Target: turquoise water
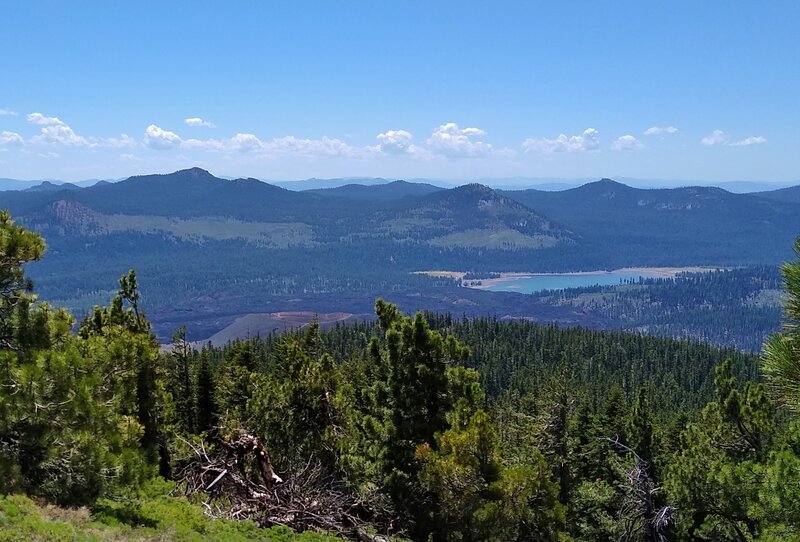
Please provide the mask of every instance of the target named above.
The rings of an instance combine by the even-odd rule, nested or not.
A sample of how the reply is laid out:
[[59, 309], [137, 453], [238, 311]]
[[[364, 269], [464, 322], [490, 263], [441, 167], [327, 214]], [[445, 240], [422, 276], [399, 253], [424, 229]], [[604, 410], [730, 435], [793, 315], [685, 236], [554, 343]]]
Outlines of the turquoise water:
[[554, 290], [601, 285], [616, 285], [626, 281], [637, 281], [641, 278], [663, 278], [664, 274], [640, 271], [636, 272], [615, 272], [577, 275], [559, 274], [540, 275], [528, 277], [510, 278], [500, 283], [483, 288], [490, 291], [507, 291], [523, 293], [533, 293], [545, 290]]

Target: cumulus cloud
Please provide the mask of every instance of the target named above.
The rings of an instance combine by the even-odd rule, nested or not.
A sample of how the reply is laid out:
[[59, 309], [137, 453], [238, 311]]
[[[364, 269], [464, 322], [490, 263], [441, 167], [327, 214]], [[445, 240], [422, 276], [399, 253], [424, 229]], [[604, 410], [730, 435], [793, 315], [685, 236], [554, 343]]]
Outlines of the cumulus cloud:
[[645, 136], [657, 135], [668, 134], [673, 134], [678, 132], [677, 128], [673, 126], [661, 127], [657, 126], [653, 126], [645, 130], [644, 133]]
[[624, 135], [619, 137], [612, 143], [611, 148], [616, 151], [637, 150], [645, 148], [645, 147], [637, 138], [632, 135]]
[[46, 116], [37, 112], [26, 115], [28, 122], [41, 126], [40, 134], [33, 137], [31, 141], [35, 143], [57, 144], [61, 144], [73, 146], [82, 146], [89, 145], [89, 141], [85, 138], [76, 134], [72, 128], [63, 121], [57, 117]]
[[15, 111], [5, 108], [0, 108], [0, 116], [17, 116], [17, 114]]
[[230, 144], [233, 150], [240, 152], [250, 152], [264, 148], [264, 144], [256, 135], [249, 133], [236, 133], [230, 140]]
[[149, 147], [158, 150], [168, 150], [180, 146], [182, 142], [182, 138], [177, 133], [163, 129], [155, 124], [150, 124], [145, 131], [144, 144]]
[[15, 132], [6, 131], [2, 131], [0, 134], [0, 147], [22, 146], [24, 144], [24, 140], [21, 135]]
[[185, 124], [189, 126], [196, 127], [208, 127], [212, 128], [216, 126], [210, 122], [198, 117], [191, 117], [184, 120]]
[[554, 139], [542, 138], [529, 138], [523, 141], [522, 146], [523, 150], [527, 153], [548, 154], [568, 152], [571, 153], [593, 151], [599, 149], [598, 131], [593, 128], [588, 128], [579, 135], [568, 136], [563, 133]]
[[462, 129], [455, 123], [450, 122], [438, 126], [426, 141], [426, 143], [431, 150], [438, 153], [454, 157], [470, 157], [479, 156], [491, 153], [493, 149], [492, 145], [472, 138], [484, 136], [487, 133], [479, 128], [469, 127]]
[[27, 121], [33, 124], [42, 125], [56, 125], [65, 124], [58, 117], [54, 117], [46, 116], [39, 112], [35, 112], [27, 115]]
[[406, 153], [411, 146], [413, 137], [411, 133], [405, 130], [389, 130], [379, 134], [376, 137], [379, 143], [379, 150], [391, 154], [399, 154]]
[[383, 153], [393, 155], [406, 155], [418, 158], [429, 158], [433, 156], [430, 151], [413, 143], [413, 137], [411, 133], [405, 130], [389, 130], [375, 136], [379, 143], [373, 147], [367, 147], [364, 151], [375, 153]]
[[714, 130], [711, 134], [701, 139], [701, 143], [705, 145], [717, 145], [740, 146], [747, 146], [766, 143], [767, 139], [762, 136], [751, 136], [738, 141], [731, 141], [730, 136], [721, 130]]

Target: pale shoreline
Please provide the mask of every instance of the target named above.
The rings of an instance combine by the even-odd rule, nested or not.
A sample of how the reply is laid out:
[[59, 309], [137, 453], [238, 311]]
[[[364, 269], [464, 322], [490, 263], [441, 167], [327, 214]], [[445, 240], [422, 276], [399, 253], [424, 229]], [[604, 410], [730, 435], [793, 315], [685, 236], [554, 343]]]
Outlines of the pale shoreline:
[[[728, 268], [720, 267], [703, 267], [695, 266], [693, 267], [629, 267], [612, 270], [585, 271], [558, 273], [528, 272], [500, 272], [498, 278], [475, 279], [482, 284], [468, 287], [482, 289], [518, 279], [540, 276], [573, 276], [596, 275], [605, 275], [613, 273], [645, 273], [649, 275], [656, 275], [661, 278], [673, 278], [681, 273], [697, 273], [710, 272]], [[415, 274], [422, 274], [433, 277], [445, 277], [462, 281], [467, 272], [456, 271], [432, 270], [415, 272]]]

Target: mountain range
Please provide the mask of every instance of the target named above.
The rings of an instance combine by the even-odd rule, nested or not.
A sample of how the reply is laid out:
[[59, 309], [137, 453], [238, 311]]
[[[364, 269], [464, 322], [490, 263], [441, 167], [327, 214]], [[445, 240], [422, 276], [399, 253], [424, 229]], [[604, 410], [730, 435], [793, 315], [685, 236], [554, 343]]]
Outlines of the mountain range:
[[[498, 190], [521, 190], [532, 189], [548, 191], [560, 191], [578, 187], [596, 180], [596, 178], [504, 177], [480, 177], [468, 179], [444, 179], [414, 178], [405, 180], [413, 184], [427, 184], [442, 188], [451, 188], [465, 184], [476, 183], [485, 185]], [[800, 181], [791, 182], [781, 181], [745, 181], [737, 180], [712, 182], [700, 180], [648, 179], [625, 177], [616, 177], [616, 180], [629, 186], [642, 189], [665, 188], [678, 188], [690, 186], [715, 187], [734, 193], [749, 193], [773, 191], [798, 185]], [[337, 188], [348, 185], [372, 186], [391, 183], [399, 179], [377, 177], [342, 177], [338, 178], [312, 178], [300, 180], [278, 181], [259, 179], [269, 184], [294, 191], [301, 191]], [[59, 180], [23, 180], [0, 178], [0, 191], [13, 190], [38, 189], [40, 185], [72, 185], [84, 187], [121, 181], [126, 178], [107, 180], [90, 179], [70, 182]], [[219, 179], [236, 180], [236, 176], [216, 175]]]
[[456, 281], [414, 274], [422, 270], [562, 272], [644, 266], [710, 266], [775, 265], [792, 257], [792, 244], [800, 229], [800, 187], [740, 195], [717, 188], [636, 189], [606, 178], [567, 190], [495, 190], [478, 183], [446, 188], [426, 183], [399, 181], [367, 183], [353, 182], [329, 188], [290, 190], [254, 179], [220, 179], [197, 167], [164, 175], [144, 175], [88, 187], [47, 184], [28, 190], [0, 192], [0, 208], [8, 208], [15, 220], [44, 234], [49, 248], [45, 259], [29, 268], [44, 298], [57, 300], [79, 312], [106, 301], [115, 288], [116, 278], [133, 266], [137, 269], [157, 325], [171, 326], [192, 321], [210, 334], [242, 314], [293, 310], [366, 314], [375, 296], [393, 296], [415, 306], [472, 313], [493, 310], [525, 317], [525, 309], [510, 297], [457, 287]]

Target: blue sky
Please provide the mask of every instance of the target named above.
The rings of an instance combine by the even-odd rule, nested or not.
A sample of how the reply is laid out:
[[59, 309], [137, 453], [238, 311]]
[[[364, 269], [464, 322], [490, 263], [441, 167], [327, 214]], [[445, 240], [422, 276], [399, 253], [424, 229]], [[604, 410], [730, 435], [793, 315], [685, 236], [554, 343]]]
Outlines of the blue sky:
[[381, 1], [193, 2], [44, 2], [4, 1], [0, 21], [3, 46], [0, 50], [0, 177], [39, 179], [115, 178], [198, 165], [218, 174], [280, 180], [312, 177], [369, 176], [468, 179], [472, 177], [627, 177], [714, 181], [737, 180], [800, 181], [800, 42], [797, 38], [798, 1], [743, 2], [385, 2]]

